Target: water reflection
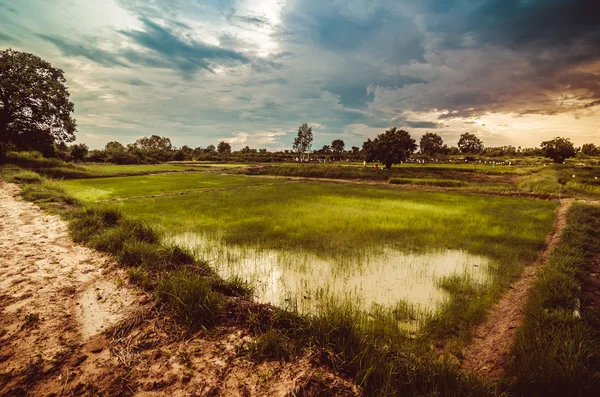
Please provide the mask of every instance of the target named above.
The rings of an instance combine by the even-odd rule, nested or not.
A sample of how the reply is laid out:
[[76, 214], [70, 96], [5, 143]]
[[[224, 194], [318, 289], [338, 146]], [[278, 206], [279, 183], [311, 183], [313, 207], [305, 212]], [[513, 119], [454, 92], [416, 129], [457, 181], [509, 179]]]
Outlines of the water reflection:
[[486, 257], [472, 255], [460, 250], [443, 250], [424, 253], [404, 253], [391, 248], [379, 247], [364, 252], [356, 258], [325, 259], [307, 252], [299, 251], [263, 249], [259, 246], [243, 247], [222, 244], [221, 238], [194, 233], [184, 233], [169, 237], [170, 242], [189, 248], [200, 258], [208, 260], [218, 273], [225, 278], [236, 275], [255, 285], [257, 301], [306, 312], [314, 310], [330, 299], [343, 300], [347, 299], [367, 310], [375, 304], [381, 307], [390, 307], [401, 301], [412, 304], [423, 310], [432, 311], [447, 299], [447, 294], [435, 283], [445, 276], [467, 274], [476, 282], [485, 282], [489, 261]]

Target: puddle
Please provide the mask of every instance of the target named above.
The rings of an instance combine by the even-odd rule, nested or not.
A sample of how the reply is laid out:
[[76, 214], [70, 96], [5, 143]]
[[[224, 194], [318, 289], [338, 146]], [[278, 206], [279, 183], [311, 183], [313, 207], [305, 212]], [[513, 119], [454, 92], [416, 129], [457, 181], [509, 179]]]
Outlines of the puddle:
[[103, 331], [123, 318], [126, 309], [134, 300], [132, 296], [124, 290], [117, 287], [114, 283], [104, 280], [98, 280], [90, 285], [79, 295], [76, 307], [76, 315], [81, 325], [80, 330], [83, 338], [86, 339]]
[[215, 270], [224, 278], [236, 275], [255, 285], [255, 294], [258, 301], [298, 310], [303, 313], [313, 311], [328, 300], [349, 300], [367, 311], [374, 306], [390, 307], [402, 301], [412, 304], [423, 310], [433, 311], [448, 298], [447, 293], [436, 285], [443, 277], [466, 273], [476, 282], [484, 283], [488, 275], [489, 258], [471, 255], [463, 251], [447, 250], [415, 254], [408, 254], [393, 249], [380, 247], [372, 252], [363, 254], [360, 258], [325, 259], [309, 253], [262, 249], [258, 247], [241, 247], [222, 244], [216, 239], [194, 233], [185, 233], [170, 237], [171, 242], [191, 249], [198, 257], [209, 261]]

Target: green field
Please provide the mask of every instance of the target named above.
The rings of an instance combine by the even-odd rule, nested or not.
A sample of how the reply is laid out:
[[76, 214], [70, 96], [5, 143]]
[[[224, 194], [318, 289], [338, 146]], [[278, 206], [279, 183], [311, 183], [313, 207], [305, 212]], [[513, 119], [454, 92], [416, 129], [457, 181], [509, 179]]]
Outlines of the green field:
[[[255, 285], [257, 298], [261, 301], [305, 311], [315, 310], [326, 302], [352, 300], [364, 310], [371, 310], [374, 304], [388, 308], [403, 303], [422, 313], [418, 321], [425, 322], [435, 312], [452, 311], [453, 283], [467, 282], [479, 291], [480, 312], [493, 301], [506, 283], [518, 275], [523, 265], [535, 258], [551, 228], [556, 203], [536, 200], [468, 194], [406, 190], [382, 186], [333, 184], [317, 182], [287, 182], [281, 179], [209, 174], [167, 174], [160, 175], [63, 181], [64, 188], [76, 197], [87, 201], [128, 197], [132, 199], [106, 205], [121, 209], [129, 217], [149, 224], [161, 232], [164, 240], [191, 249], [199, 259], [207, 260], [224, 277], [239, 276]], [[153, 198], [134, 198], [165, 193], [187, 193]], [[417, 285], [420, 293], [410, 293], [410, 289]]]
[[102, 200], [140, 196], [147, 196], [183, 192], [200, 191], [214, 189], [247, 186], [256, 186], [285, 183], [279, 179], [221, 175], [205, 173], [180, 173], [178, 174], [165, 174], [125, 177], [100, 178], [73, 180], [63, 182], [63, 187], [76, 198], [88, 201]]

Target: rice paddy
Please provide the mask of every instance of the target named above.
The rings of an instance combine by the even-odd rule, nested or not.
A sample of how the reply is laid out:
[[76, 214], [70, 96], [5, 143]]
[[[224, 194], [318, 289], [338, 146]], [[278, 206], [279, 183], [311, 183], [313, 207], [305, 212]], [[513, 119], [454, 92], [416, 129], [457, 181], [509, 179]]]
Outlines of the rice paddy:
[[455, 293], [448, 281], [465, 280], [487, 298], [480, 300], [487, 303], [512, 279], [518, 275], [523, 265], [535, 258], [552, 226], [556, 203], [537, 200], [444, 192], [413, 191], [366, 185], [358, 186], [313, 182], [293, 182], [272, 178], [206, 174], [165, 174], [161, 175], [63, 181], [62, 186], [80, 200], [90, 201], [125, 198], [129, 200], [100, 204], [120, 209], [131, 218], [145, 222], [161, 232], [163, 240], [191, 250], [198, 259], [205, 260], [224, 278], [235, 276], [254, 285], [256, 300], [305, 313], [316, 312], [331, 302], [350, 302], [364, 313], [405, 304], [413, 314], [408, 320], [424, 323], [448, 307]]

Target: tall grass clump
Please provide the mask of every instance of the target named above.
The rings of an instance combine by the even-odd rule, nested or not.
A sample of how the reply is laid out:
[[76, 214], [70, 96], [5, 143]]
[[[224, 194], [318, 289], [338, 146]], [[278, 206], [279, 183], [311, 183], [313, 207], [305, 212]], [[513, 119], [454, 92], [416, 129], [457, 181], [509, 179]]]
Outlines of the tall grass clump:
[[559, 178], [558, 173], [554, 170], [549, 168], [533, 174], [521, 177], [516, 183], [518, 190], [526, 193], [539, 194], [548, 194], [557, 195], [563, 192], [564, 187], [559, 182]]
[[520, 395], [552, 395], [556, 396], [595, 395], [600, 387], [600, 309], [587, 299], [584, 286], [590, 260], [600, 254], [600, 207], [574, 204], [569, 212], [568, 223], [563, 232], [561, 242], [551, 253], [534, 286], [526, 309], [524, 322], [518, 330], [516, 341], [512, 349], [513, 358], [507, 368], [506, 382], [514, 393]]
[[438, 186], [436, 187], [459, 187], [466, 186], [469, 184], [467, 182], [458, 180], [434, 179], [428, 179], [406, 178], [390, 178], [387, 182], [391, 184], [408, 185]]
[[16, 182], [18, 183], [31, 184], [37, 184], [42, 183], [43, 179], [42, 178], [38, 173], [31, 171], [20, 171], [13, 175], [11, 179]]
[[186, 267], [162, 278], [158, 283], [156, 290], [157, 299], [168, 306], [175, 316], [193, 330], [195, 330], [201, 327], [214, 326], [223, 315], [226, 307], [226, 301], [224, 296], [213, 291], [205, 277], [197, 274]]

